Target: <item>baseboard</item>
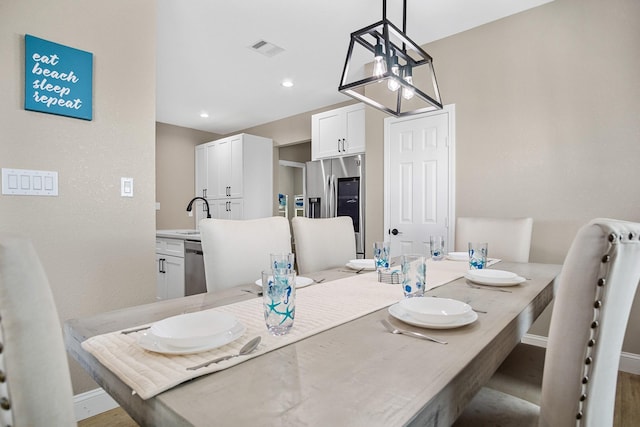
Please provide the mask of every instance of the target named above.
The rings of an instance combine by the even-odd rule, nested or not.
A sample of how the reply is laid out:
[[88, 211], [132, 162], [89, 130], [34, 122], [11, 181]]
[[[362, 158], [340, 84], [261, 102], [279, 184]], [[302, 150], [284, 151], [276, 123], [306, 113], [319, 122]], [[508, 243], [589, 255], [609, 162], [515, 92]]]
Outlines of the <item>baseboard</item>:
[[83, 393], [74, 396], [74, 406], [76, 421], [80, 421], [115, 408], [119, 406], [116, 401], [111, 398], [103, 389], [99, 388]]
[[[640, 355], [626, 352], [621, 352], [619, 370], [625, 372], [637, 375], [640, 375]], [[523, 343], [546, 348], [547, 342], [547, 337], [529, 334], [525, 334], [522, 340]]]

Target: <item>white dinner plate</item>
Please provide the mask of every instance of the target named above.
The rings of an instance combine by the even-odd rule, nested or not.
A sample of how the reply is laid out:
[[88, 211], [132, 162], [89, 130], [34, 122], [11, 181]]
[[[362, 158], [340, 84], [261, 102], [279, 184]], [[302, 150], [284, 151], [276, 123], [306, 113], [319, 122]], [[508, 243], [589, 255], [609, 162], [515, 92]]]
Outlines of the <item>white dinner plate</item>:
[[469, 314], [472, 310], [471, 306], [461, 301], [447, 298], [423, 297], [421, 298], [407, 298], [402, 300], [398, 303], [403, 310], [416, 320], [433, 324], [448, 324], [453, 323], [462, 319]]
[[455, 261], [469, 261], [469, 257], [467, 252], [449, 252], [446, 257], [447, 259]]
[[371, 259], [354, 259], [356, 260], [351, 260], [345, 265], [348, 267], [355, 270], [375, 270], [375, 260]]
[[220, 343], [225, 344], [232, 339], [234, 332], [239, 330], [239, 323], [235, 316], [227, 313], [220, 312], [213, 310], [205, 310], [196, 312], [183, 314], [164, 319], [153, 324], [149, 330], [155, 341], [169, 346], [172, 348], [193, 348], [211, 345], [211, 343]]
[[468, 270], [465, 276], [465, 278], [475, 283], [492, 286], [514, 286], [522, 283], [526, 281], [526, 279], [517, 275], [518, 274], [501, 270], [485, 269], [478, 270]]
[[442, 324], [444, 323], [432, 323], [419, 320], [413, 317], [400, 306], [398, 302], [387, 309], [390, 315], [401, 321], [414, 326], [433, 329], [451, 329], [461, 327], [472, 323], [476, 321], [478, 317], [477, 312], [471, 311], [464, 316], [450, 323]]
[[143, 332], [139, 337], [138, 344], [146, 350], [158, 353], [174, 355], [180, 355], [193, 354], [208, 351], [222, 346], [234, 341], [242, 336], [246, 330], [245, 326], [238, 322], [228, 332], [228, 334], [223, 334], [213, 338], [208, 342], [201, 345], [197, 345], [188, 347], [181, 347], [168, 344], [156, 336], [149, 330]]
[[[301, 288], [309, 285], [313, 283], [313, 280], [309, 278], [301, 276], [296, 276], [296, 288]], [[261, 287], [262, 287], [262, 279], [255, 280], [255, 284]]]

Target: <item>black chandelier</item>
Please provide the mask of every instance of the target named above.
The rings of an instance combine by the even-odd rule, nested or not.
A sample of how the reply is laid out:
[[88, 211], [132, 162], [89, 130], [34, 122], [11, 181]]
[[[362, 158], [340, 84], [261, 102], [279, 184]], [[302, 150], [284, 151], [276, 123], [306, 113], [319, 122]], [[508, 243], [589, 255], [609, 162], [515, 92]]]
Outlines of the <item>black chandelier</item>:
[[432, 58], [419, 46], [406, 36], [406, 0], [403, 0], [403, 30], [401, 31], [386, 18], [386, 0], [383, 0], [383, 15], [382, 20], [352, 33], [350, 43], [340, 84], [339, 91], [387, 113], [397, 117], [412, 115], [442, 109], [442, 104], [435, 75]]

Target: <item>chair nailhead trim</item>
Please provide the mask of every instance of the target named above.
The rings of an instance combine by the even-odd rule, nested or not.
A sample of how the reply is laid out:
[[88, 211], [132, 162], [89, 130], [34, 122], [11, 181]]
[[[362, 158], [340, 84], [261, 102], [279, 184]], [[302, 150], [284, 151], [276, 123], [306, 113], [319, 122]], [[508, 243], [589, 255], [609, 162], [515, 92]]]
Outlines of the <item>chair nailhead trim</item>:
[[576, 414], [576, 419], [579, 420], [581, 419], [583, 415], [582, 412], [580, 412]]
[[583, 376], [582, 383], [583, 384], [587, 384], [589, 380], [587, 376], [585, 376], [584, 378]]
[[617, 235], [614, 233], [610, 233], [608, 237], [609, 242], [613, 242], [617, 239]]
[[602, 286], [606, 285], [606, 279], [604, 278], [600, 278], [597, 283], [599, 287], [603, 287]]
[[600, 300], [598, 300], [594, 302], [594, 308], [601, 308], [602, 304], [602, 301]]
[[586, 400], [587, 396], [588, 395], [584, 393], [580, 396], [580, 400], [581, 402], [585, 400]]
[[594, 346], [596, 342], [595, 339], [590, 339], [588, 343], [589, 348], [590, 347], [593, 347]]
[[610, 261], [610, 254], [609, 256], [608, 254], [603, 256], [601, 261], [604, 263], [606, 263]]
[[5, 371], [0, 370], [0, 383], [4, 383], [6, 380], [6, 376], [4, 372]]
[[598, 324], [599, 326], [597, 319], [595, 322], [594, 320], [591, 324], [591, 328], [594, 329], [598, 327]]
[[0, 407], [5, 410], [7, 410], [11, 409], [11, 405], [9, 399], [5, 398], [7, 397], [4, 397], [0, 398]]
[[590, 364], [591, 364], [593, 360], [591, 356], [587, 357], [585, 360], [585, 364], [589, 365]]

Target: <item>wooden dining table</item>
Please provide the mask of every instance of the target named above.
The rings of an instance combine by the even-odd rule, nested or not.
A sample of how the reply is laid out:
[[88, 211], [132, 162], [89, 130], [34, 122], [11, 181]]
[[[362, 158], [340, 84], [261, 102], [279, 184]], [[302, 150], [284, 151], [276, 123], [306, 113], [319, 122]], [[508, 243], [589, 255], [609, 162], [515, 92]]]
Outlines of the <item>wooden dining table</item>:
[[[80, 345], [91, 337], [145, 324], [183, 313], [223, 306], [252, 298], [258, 298], [259, 287], [254, 284], [127, 308], [64, 322], [64, 332], [67, 351], [118, 404], [141, 426], [386, 426], [447, 426], [452, 424], [478, 390], [484, 385], [553, 298], [554, 279], [560, 271], [561, 265], [501, 262], [493, 267], [514, 272], [527, 279], [523, 284], [509, 287], [475, 287], [463, 277], [426, 292], [425, 296], [456, 299], [468, 303], [478, 312], [478, 320], [469, 325], [452, 329], [427, 329], [408, 325], [391, 316], [387, 308], [381, 309], [217, 372], [195, 378], [145, 400]], [[446, 345], [388, 332], [381, 323], [384, 318], [398, 327], [427, 334], [446, 341]], [[354, 275], [355, 271], [344, 267], [303, 275], [322, 283]], [[379, 286], [399, 286], [381, 282]]]

